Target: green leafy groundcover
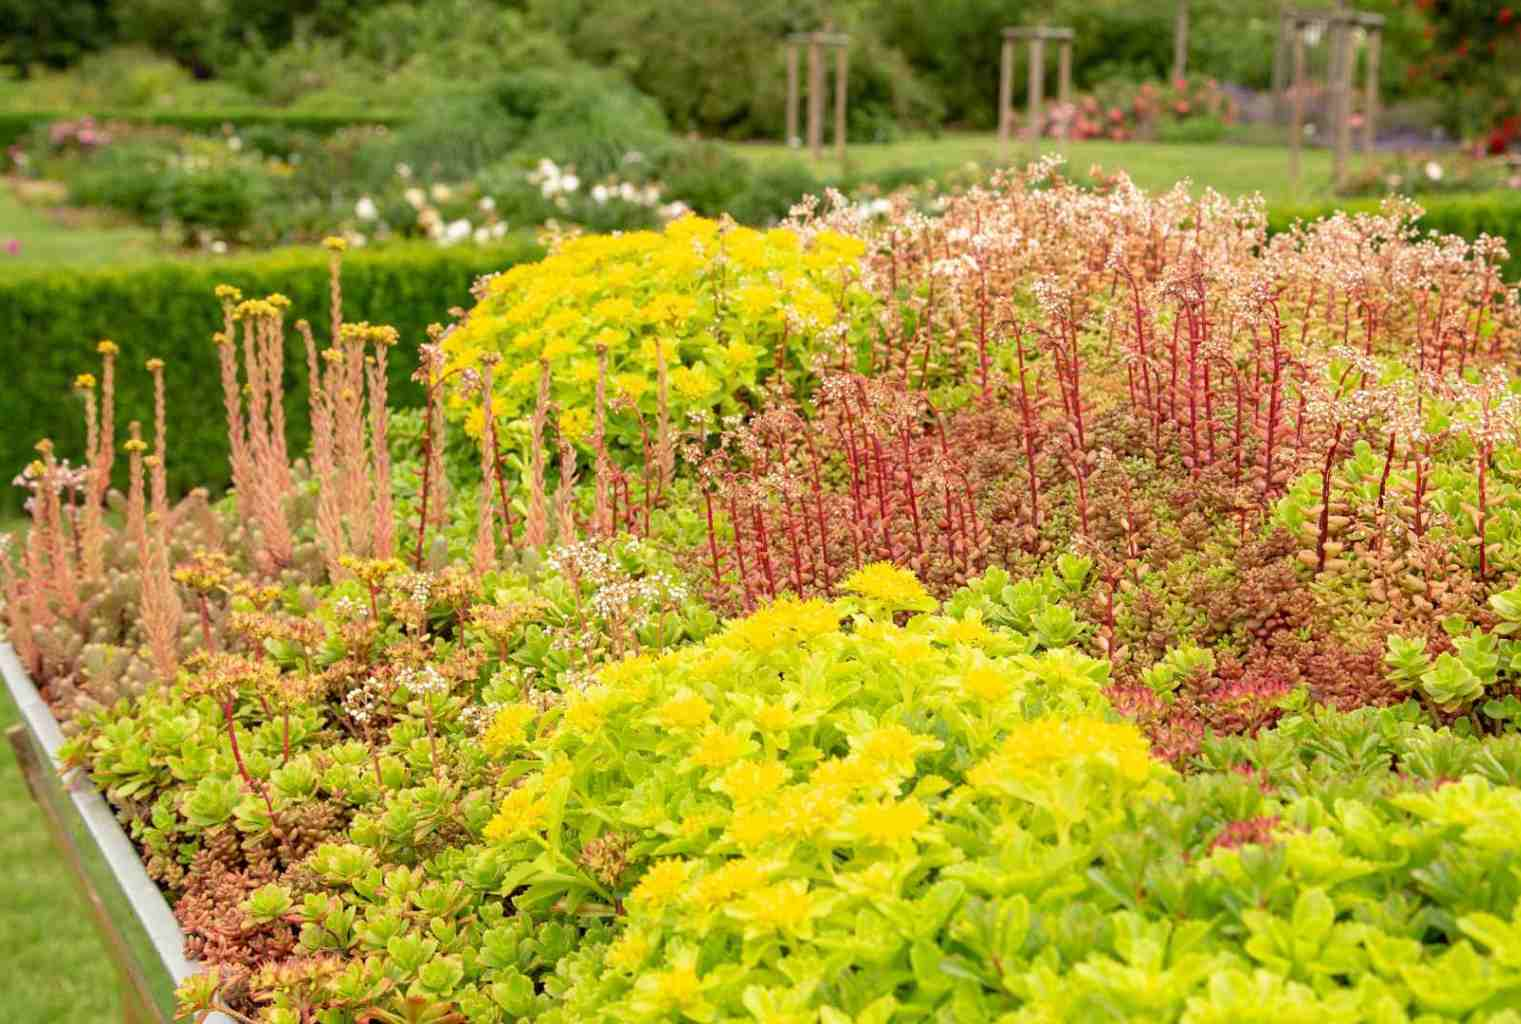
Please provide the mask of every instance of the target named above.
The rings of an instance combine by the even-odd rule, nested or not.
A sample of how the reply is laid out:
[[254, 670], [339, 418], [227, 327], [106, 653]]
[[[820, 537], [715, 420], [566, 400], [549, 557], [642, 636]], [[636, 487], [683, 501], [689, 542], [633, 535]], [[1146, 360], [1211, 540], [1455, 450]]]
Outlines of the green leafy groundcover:
[[[1296, 713], [1257, 737], [1207, 741], [1200, 770], [1181, 776], [1151, 756], [1142, 733], [1113, 715], [1102, 692], [1109, 665], [998, 621], [1059, 619], [1087, 567], [1072, 559], [1061, 575], [1013, 585], [996, 573], [937, 607], [907, 571], [880, 564], [856, 572], [837, 601], [784, 599], [719, 628], [694, 605], [645, 630], [647, 648], [585, 675], [548, 640], [576, 607], [564, 574], [495, 574], [472, 599], [541, 622], [478, 695], [428, 669], [391, 673], [408, 655], [401, 577], [383, 587], [367, 650], [354, 644], [363, 589], [341, 586], [311, 616], [323, 628], [300, 642], [272, 641], [267, 652], [286, 664], [363, 662], [392, 687], [371, 714], [390, 723], [374, 754], [343, 733], [330, 705], [305, 705], [284, 719], [250, 688], [236, 698], [241, 755], [271, 802], [238, 785], [212, 667], [107, 718], [77, 749], [118, 803], [139, 807], [135, 830], [156, 865], [228, 844], [291, 843], [302, 822], [336, 804], [352, 817], [345, 841], [318, 844], [302, 871], [267, 881], [222, 918], [179, 905], [196, 940], [301, 955], [239, 981], [262, 1007], [258, 1021], [872, 1021], [1514, 1021], [1521, 998], [1521, 787], [1521, 737], [1475, 739], [1421, 725], [1417, 708]], [[219, 1004], [240, 972], [224, 966], [185, 986], [186, 1011]], [[479, 633], [433, 651], [446, 677]], [[529, 679], [568, 687], [568, 698], [547, 709]], [[635, 544], [619, 557], [641, 579], [657, 578]], [[365, 1012], [403, 994], [415, 1017]]]
[[[145, 359], [163, 358], [170, 401], [168, 428], [177, 450], [169, 468], [171, 488], [180, 492], [199, 485], [219, 489], [227, 483], [227, 441], [223, 416], [188, 397], [214, 394], [218, 360], [212, 337], [222, 326], [221, 310], [213, 292], [217, 284], [230, 283], [251, 294], [284, 293], [300, 310], [328, 309], [329, 267], [327, 255], [311, 248], [226, 260], [175, 260], [128, 268], [84, 271], [62, 268], [15, 271], [0, 279], [0, 334], [8, 348], [5, 388], [0, 391], [0, 419], [11, 425], [0, 445], [0, 467], [10, 475], [35, 458], [33, 446], [40, 437], [52, 437], [65, 452], [83, 449], [83, 431], [79, 405], [68, 398], [74, 377], [101, 338], [117, 342], [125, 368], [117, 388], [118, 422], [152, 422], [152, 380], [138, 371]], [[543, 251], [530, 239], [518, 238], [499, 245], [444, 248], [429, 244], [402, 244], [349, 254], [344, 266], [343, 301], [346, 318], [392, 324], [407, 342], [390, 365], [393, 392], [413, 404], [421, 400], [411, 380], [417, 346], [430, 323], [447, 320], [449, 308], [470, 303], [470, 286], [476, 278], [540, 256]], [[284, 363], [288, 401], [294, 408], [305, 391], [306, 370], [299, 337], [292, 334]], [[300, 448], [307, 446], [305, 417], [292, 416], [292, 444]], [[19, 497], [10, 489], [4, 499], [13, 514]], [[320, 338], [325, 325], [313, 323]]]

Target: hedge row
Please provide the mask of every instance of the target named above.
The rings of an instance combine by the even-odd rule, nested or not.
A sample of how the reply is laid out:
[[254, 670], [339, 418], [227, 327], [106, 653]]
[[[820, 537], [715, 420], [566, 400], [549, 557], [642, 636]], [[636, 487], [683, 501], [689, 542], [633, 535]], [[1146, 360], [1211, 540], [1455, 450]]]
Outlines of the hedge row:
[[[356, 112], [344, 113], [309, 113], [254, 108], [201, 111], [93, 111], [88, 113], [98, 121], [118, 121], [134, 124], [173, 127], [197, 133], [219, 132], [224, 124], [243, 126], [270, 125], [325, 135], [353, 125], [382, 125], [394, 127], [407, 121], [403, 116]], [[13, 144], [37, 126], [60, 120], [72, 120], [84, 115], [78, 112], [18, 111], [0, 111], [0, 148]]]
[[[0, 393], [0, 474], [12, 475], [34, 457], [33, 444], [42, 437], [53, 438], [61, 455], [77, 462], [83, 449], [82, 408], [70, 390], [76, 373], [99, 370], [95, 342], [111, 337], [121, 348], [117, 396], [119, 429], [134, 419], [152, 425], [152, 388], [142, 363], [153, 356], [166, 360], [170, 484], [177, 489], [225, 483], [226, 440], [213, 335], [223, 325], [214, 285], [229, 282], [253, 297], [279, 291], [292, 299], [292, 318], [308, 318], [321, 341], [329, 331], [327, 254], [316, 248], [213, 261], [172, 261], [108, 270], [44, 269], [19, 271], [0, 277], [0, 349], [8, 376]], [[343, 269], [344, 318], [395, 325], [403, 339], [391, 362], [391, 385], [400, 403], [421, 401], [410, 376], [428, 323], [447, 320], [450, 307], [470, 305], [469, 286], [479, 276], [542, 255], [537, 243], [522, 237], [493, 246], [443, 248], [420, 242], [348, 253]], [[305, 356], [299, 336], [291, 329], [286, 364], [291, 442], [296, 451], [305, 446]], [[15, 513], [21, 492], [5, 487], [0, 512]]]
[[[1521, 277], [1521, 190], [1454, 195], [1417, 197], [1417, 202], [1427, 211], [1420, 224], [1425, 228], [1470, 239], [1483, 234], [1505, 238], [1512, 258], [1506, 266], [1506, 278], [1513, 281]], [[1309, 221], [1343, 210], [1353, 213], [1378, 211], [1381, 199], [1368, 199], [1273, 207], [1269, 212], [1269, 230], [1275, 232], [1286, 230], [1297, 220]]]

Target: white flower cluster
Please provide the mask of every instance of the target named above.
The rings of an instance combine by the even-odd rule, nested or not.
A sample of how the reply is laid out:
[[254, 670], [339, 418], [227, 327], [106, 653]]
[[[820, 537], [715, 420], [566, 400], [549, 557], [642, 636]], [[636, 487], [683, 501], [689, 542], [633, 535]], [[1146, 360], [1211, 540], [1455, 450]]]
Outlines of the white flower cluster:
[[572, 168], [562, 168], [547, 158], [540, 160], [535, 169], [527, 173], [527, 180], [538, 187], [544, 198], [554, 200], [579, 191], [581, 181]]
[[418, 669], [412, 669], [402, 673], [399, 680], [409, 691], [418, 696], [447, 693], [449, 689], [449, 681], [430, 664]]
[[[663, 188], [659, 183], [651, 182], [642, 185], [610, 176], [587, 189], [584, 194], [594, 205], [602, 206], [615, 201], [653, 210], [665, 221], [673, 220], [691, 212], [690, 207], [678, 200], [662, 203]], [[562, 167], [546, 157], [526, 174], [527, 181], [538, 188], [542, 196], [561, 210], [568, 210], [570, 198], [580, 193], [582, 182], [572, 166]], [[636, 164], [643, 162], [642, 154], [631, 152], [624, 157], [624, 164]]]
[[380, 712], [388, 700], [385, 684], [376, 677], [369, 677], [361, 684], [345, 693], [342, 699], [343, 708], [349, 718], [357, 724], [365, 725]]

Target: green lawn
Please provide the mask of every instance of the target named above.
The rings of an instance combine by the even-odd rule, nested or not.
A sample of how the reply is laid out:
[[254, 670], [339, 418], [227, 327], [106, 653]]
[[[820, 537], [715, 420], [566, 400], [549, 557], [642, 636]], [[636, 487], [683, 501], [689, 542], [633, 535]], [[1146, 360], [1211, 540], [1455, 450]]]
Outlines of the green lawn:
[[[1318, 198], [1329, 193], [1331, 155], [1325, 150], [1303, 151], [1303, 182], [1297, 197], [1289, 181], [1287, 147], [1222, 143], [1185, 144], [1091, 141], [1062, 144], [1048, 140], [1042, 147], [1042, 152], [1065, 152], [1070, 167], [1084, 173], [1094, 164], [1127, 171], [1141, 187], [1164, 190], [1182, 178], [1233, 195], [1261, 192], [1270, 203]], [[1000, 162], [1000, 146], [993, 134], [947, 134], [938, 138], [853, 146], [847, 151], [848, 171], [855, 176], [908, 167], [921, 168], [932, 177], [972, 163], [988, 166]], [[805, 154], [779, 143], [735, 143], [736, 151], [756, 162], [805, 159]], [[831, 152], [814, 168], [823, 178], [840, 177], [842, 168]], [[1012, 142], [1008, 150], [1008, 163], [1026, 162], [1033, 153], [1028, 143]]]
[[[118, 1013], [114, 974], [79, 896], [71, 886], [23, 780], [8, 741], [0, 744], [0, 965], [0, 1006], [4, 1019], [32, 1024], [90, 1024], [115, 1018]], [[16, 722], [18, 714], [8, 694], [0, 688], [0, 733]]]
[[[79, 223], [67, 223], [45, 209], [21, 202], [8, 182], [0, 181], [0, 266], [51, 264], [97, 265], [129, 261], [161, 255], [162, 249], [154, 232], [145, 227], [111, 225], [91, 216], [79, 217]], [[12, 241], [19, 243], [19, 251], [12, 255], [6, 247]]]

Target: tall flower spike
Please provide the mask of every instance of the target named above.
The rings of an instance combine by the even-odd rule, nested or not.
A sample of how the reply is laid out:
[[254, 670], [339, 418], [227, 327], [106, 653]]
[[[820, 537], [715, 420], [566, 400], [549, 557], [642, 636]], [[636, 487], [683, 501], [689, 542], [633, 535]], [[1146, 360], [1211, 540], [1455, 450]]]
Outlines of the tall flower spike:
[[155, 440], [154, 445], [155, 459], [152, 465], [151, 488], [151, 506], [153, 514], [163, 523], [167, 523], [168, 514], [166, 474], [166, 400], [164, 378], [164, 360], [152, 357], [145, 364], [154, 381], [154, 420]]
[[550, 370], [548, 361], [541, 358], [539, 384], [535, 409], [531, 419], [529, 500], [525, 521], [524, 543], [531, 548], [543, 548], [548, 540], [548, 512], [546, 502], [545, 463], [545, 442], [544, 435], [550, 409]]
[[73, 558], [73, 546], [68, 536], [63, 519], [62, 493], [63, 485], [51, 440], [44, 440], [36, 446], [42, 457], [42, 468], [34, 501], [34, 531], [40, 523], [43, 529], [44, 546], [50, 573], [48, 587], [64, 614], [71, 618], [78, 614], [81, 604]]
[[399, 341], [397, 331], [391, 327], [376, 327], [371, 329], [370, 336], [375, 346], [375, 354], [369, 366], [369, 384], [373, 505], [372, 556], [381, 559], [391, 559], [395, 547], [390, 455], [388, 437], [387, 351]]
[[577, 537], [577, 530], [574, 508], [574, 487], [577, 480], [575, 448], [565, 439], [562, 431], [559, 441], [560, 467], [560, 480], [554, 495], [554, 500], [557, 522], [557, 543], [562, 546], [574, 543]]
[[670, 485], [674, 479], [675, 457], [675, 442], [672, 434], [669, 411], [669, 380], [664, 341], [657, 336], [655, 343], [657, 362], [657, 428], [656, 447], [657, 467], [659, 471], [659, 485], [662, 490]]
[[371, 477], [364, 432], [364, 368], [367, 323], [342, 324], [339, 333], [339, 354], [332, 365], [330, 394], [335, 409], [336, 447], [340, 477], [342, 515], [350, 533], [350, 549], [356, 551], [370, 551], [370, 487]]
[[341, 272], [342, 257], [348, 245], [342, 237], [330, 236], [323, 240], [323, 246], [330, 253], [329, 264], [330, 315], [331, 327], [331, 338], [336, 345], [343, 322], [342, 311]]
[[477, 512], [477, 533], [474, 552], [474, 568], [477, 574], [484, 574], [496, 566], [495, 517], [494, 513], [496, 460], [495, 414], [492, 405], [492, 370], [497, 358], [489, 355], [481, 360], [480, 380], [483, 420], [480, 442], [482, 480]]
[[93, 374], [83, 373], [76, 378], [75, 385], [83, 400], [86, 430], [86, 449], [88, 460], [84, 497], [78, 521], [81, 568], [87, 578], [95, 579], [104, 575], [104, 546], [105, 542], [103, 512], [99, 496], [103, 490], [100, 478], [104, 471], [100, 461], [98, 409], [95, 391], [96, 380]]
[[114, 419], [115, 407], [114, 398], [115, 358], [119, 351], [118, 346], [107, 338], [98, 343], [97, 350], [102, 357], [99, 447], [98, 456], [101, 467], [101, 474], [97, 482], [98, 490], [95, 496], [97, 501], [103, 500], [109, 486], [114, 463]]
[[593, 440], [595, 453], [594, 486], [595, 503], [592, 529], [595, 536], [608, 538], [614, 531], [613, 514], [609, 504], [608, 488], [612, 480], [612, 467], [607, 455], [606, 442], [606, 403], [607, 347], [600, 344], [596, 348], [598, 359], [598, 374], [595, 392], [595, 434]]

